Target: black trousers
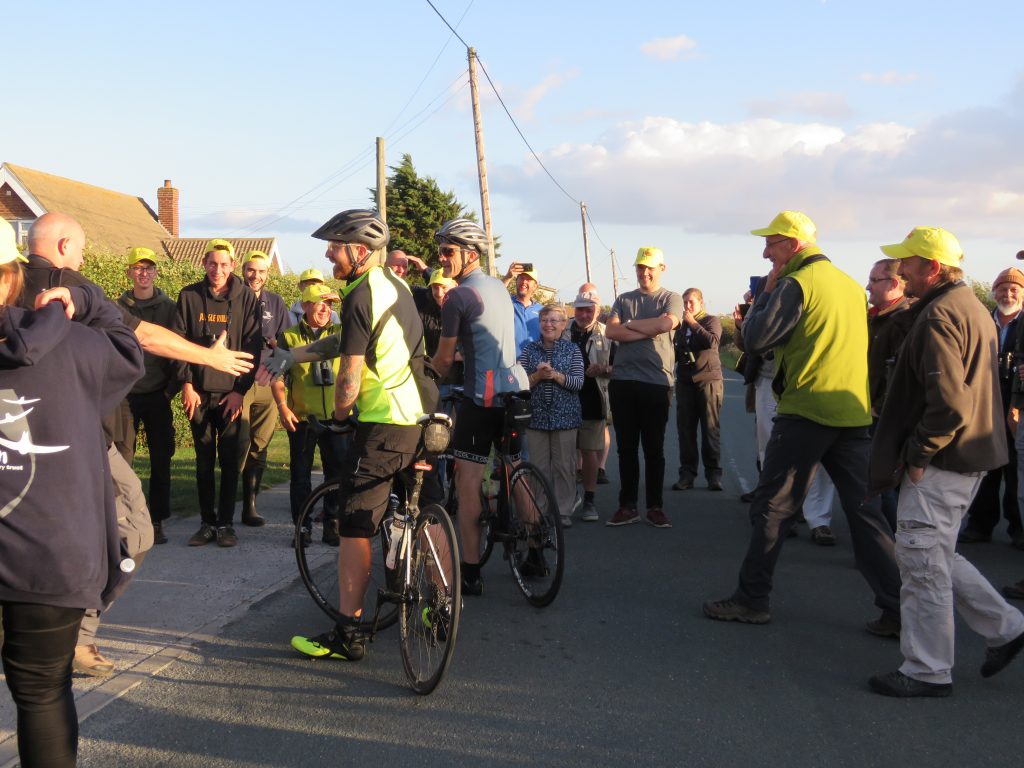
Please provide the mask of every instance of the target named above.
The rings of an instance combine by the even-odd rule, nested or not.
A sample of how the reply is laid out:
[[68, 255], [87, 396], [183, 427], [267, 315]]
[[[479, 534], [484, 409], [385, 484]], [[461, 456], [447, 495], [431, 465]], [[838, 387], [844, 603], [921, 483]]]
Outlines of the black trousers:
[[739, 574], [739, 586], [732, 599], [755, 610], [768, 610], [773, 582], [773, 572], [783, 544], [808, 491], [816, 465], [820, 462], [832, 479], [850, 527], [856, 565], [874, 593], [876, 606], [899, 614], [900, 574], [894, 558], [894, 535], [881, 510], [880, 497], [866, 495], [870, 444], [867, 427], [846, 428], [828, 427], [800, 417], [777, 415], [767, 447], [764, 465], [750, 510], [752, 529], [750, 543]]
[[[297, 522], [303, 506], [312, 492], [311, 475], [316, 450], [318, 446], [326, 483], [340, 478], [342, 463], [350, 447], [352, 440], [351, 435], [338, 435], [326, 430], [317, 435], [312, 431], [307, 421], [300, 421], [296, 426], [296, 431], [288, 433], [290, 453], [290, 503], [293, 522]], [[337, 519], [337, 497], [333, 495], [324, 500], [324, 511], [326, 516]]]
[[17, 708], [17, 740], [22, 768], [73, 768], [76, 764], [78, 737], [78, 720], [72, 691], [71, 664], [83, 611], [78, 609], [2, 601], [0, 605], [0, 623], [2, 627], [2, 663], [7, 684]]
[[[239, 478], [239, 443], [240, 419], [230, 421], [220, 406], [228, 393], [201, 393], [201, 402], [194, 412], [190, 425], [195, 446], [197, 491], [202, 522], [217, 527], [232, 525]], [[219, 463], [221, 473], [217, 507], [214, 511], [215, 487], [215, 466]]]
[[[1018, 490], [1018, 469], [1015, 436], [1007, 432], [1008, 462], [1001, 468], [988, 472], [982, 481], [967, 514], [967, 527], [974, 531], [990, 535], [998, 524], [1001, 510], [1003, 518], [1008, 522], [1008, 532], [1012, 539], [1019, 537], [1022, 532], [1022, 522], [1017, 498]], [[1000, 485], [1003, 485], [1002, 503], [1000, 504]]]
[[150, 471], [148, 505], [152, 522], [157, 523], [170, 517], [169, 504], [171, 472], [170, 467], [174, 451], [175, 434], [170, 403], [163, 390], [151, 393], [129, 394], [122, 408], [122, 434], [116, 442], [117, 449], [129, 465], [133, 465], [136, 448], [136, 435], [140, 424], [144, 425], [150, 456]]
[[[679, 478], [691, 480], [697, 476], [699, 461], [703, 461], [705, 476], [708, 481], [722, 478], [721, 461], [720, 414], [724, 396], [724, 381], [720, 380], [700, 383], [682, 382], [677, 379], [676, 390], [676, 421], [680, 457]], [[698, 428], [700, 432], [700, 452], [698, 453]]]
[[665, 463], [664, 446], [666, 428], [670, 406], [670, 390], [668, 386], [636, 381], [612, 380], [609, 384], [609, 395], [615, 430], [620, 476], [619, 504], [623, 507], [636, 508], [639, 494], [639, 449], [642, 444], [644, 454], [646, 503], [648, 508], [663, 505], [663, 490]]

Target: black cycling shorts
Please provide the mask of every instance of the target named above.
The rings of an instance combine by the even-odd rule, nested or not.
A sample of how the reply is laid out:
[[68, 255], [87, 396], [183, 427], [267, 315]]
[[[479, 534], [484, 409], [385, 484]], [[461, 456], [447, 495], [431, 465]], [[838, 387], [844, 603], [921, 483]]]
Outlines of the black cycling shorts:
[[397, 474], [409, 468], [413, 461], [422, 431], [418, 425], [411, 426], [360, 422], [356, 428], [353, 445], [344, 460], [339, 493], [339, 533], [344, 538], [371, 538], [375, 533], [386, 511], [393, 480]]
[[[460, 402], [455, 421], [454, 435], [452, 441], [452, 452], [455, 458], [482, 464], [487, 462], [492, 446], [499, 447], [505, 428], [505, 407], [483, 407], [468, 399]], [[518, 461], [521, 457], [522, 436], [519, 435], [512, 439], [509, 452], [509, 460]]]

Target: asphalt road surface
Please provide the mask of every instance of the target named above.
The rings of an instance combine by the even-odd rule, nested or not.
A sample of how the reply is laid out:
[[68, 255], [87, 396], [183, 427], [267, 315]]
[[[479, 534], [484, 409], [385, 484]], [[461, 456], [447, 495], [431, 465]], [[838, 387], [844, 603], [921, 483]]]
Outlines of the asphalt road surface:
[[[617, 493], [614, 449], [608, 465], [613, 484], [599, 487], [600, 524], [577, 522], [567, 533], [567, 568], [561, 594], [547, 609], [534, 609], [520, 596], [499, 554], [484, 568], [485, 596], [467, 599], [453, 664], [443, 685], [429, 697], [416, 696], [404, 683], [395, 627], [378, 636], [362, 663], [311, 661], [290, 650], [289, 636], [328, 629], [299, 582], [282, 570], [281, 584], [213, 634], [194, 636], [186, 653], [85, 720], [81, 732], [81, 766], [335, 766], [339, 765], [774, 766], [1017, 766], [1024, 751], [1024, 659], [989, 681], [977, 674], [984, 655], [984, 642], [959, 623], [954, 696], [943, 700], [891, 700], [868, 692], [867, 677], [899, 666], [898, 642], [875, 638], [863, 630], [864, 621], [877, 615], [870, 591], [854, 567], [847, 526], [837, 506], [834, 528], [840, 542], [836, 548], [815, 547], [802, 526], [799, 538], [787, 540], [777, 572], [771, 623], [761, 627], [713, 622], [701, 616], [701, 602], [730, 595], [748, 536], [747, 506], [737, 499], [755, 480], [752, 416], [744, 413], [741, 384], [727, 381], [723, 427], [726, 464], [725, 492], [666, 490], [675, 477], [675, 430], [670, 424], [665, 499], [673, 528], [665, 531], [642, 524], [608, 529]], [[1024, 554], [1010, 549], [1004, 532], [997, 540], [965, 552], [997, 586], [1024, 577]]]

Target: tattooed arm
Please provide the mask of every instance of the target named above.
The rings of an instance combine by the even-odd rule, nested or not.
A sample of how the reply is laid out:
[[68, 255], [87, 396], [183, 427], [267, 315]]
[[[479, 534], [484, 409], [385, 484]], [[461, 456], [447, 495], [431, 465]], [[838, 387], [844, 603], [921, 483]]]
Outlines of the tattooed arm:
[[340, 355], [340, 367], [336, 378], [334, 411], [333, 415], [336, 420], [343, 420], [348, 418], [354, 406], [359, 392], [365, 356], [361, 355], [344, 355]]

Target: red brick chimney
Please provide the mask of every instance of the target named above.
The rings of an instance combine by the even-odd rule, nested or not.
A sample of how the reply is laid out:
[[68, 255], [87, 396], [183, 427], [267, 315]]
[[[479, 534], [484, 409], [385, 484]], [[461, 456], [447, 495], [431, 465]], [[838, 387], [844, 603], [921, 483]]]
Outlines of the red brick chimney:
[[178, 203], [179, 191], [173, 187], [170, 180], [165, 180], [163, 186], [157, 190], [158, 216], [159, 221], [172, 237], [177, 238], [179, 234], [179, 214]]

